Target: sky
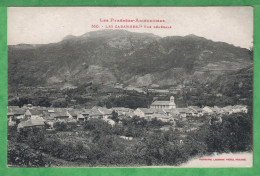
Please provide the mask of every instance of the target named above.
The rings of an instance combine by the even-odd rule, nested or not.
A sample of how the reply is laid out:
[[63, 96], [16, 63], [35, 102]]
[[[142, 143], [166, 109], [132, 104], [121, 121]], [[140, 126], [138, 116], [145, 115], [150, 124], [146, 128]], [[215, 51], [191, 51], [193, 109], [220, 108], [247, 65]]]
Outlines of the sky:
[[[191, 34], [203, 37], [215, 41], [225, 42], [239, 47], [250, 48], [253, 44], [253, 8], [248, 6], [244, 7], [239, 7], [8, 7], [8, 45], [13, 45], [22, 43], [31, 44], [42, 44], [53, 43], [61, 41], [65, 36], [70, 35], [79, 36], [91, 31], [105, 29], [106, 25], [142, 25], [159, 25], [170, 26], [173, 28], [167, 29], [149, 29], [145, 28], [131, 29], [125, 29], [134, 32], [142, 32], [152, 33], [161, 37], [170, 36], [183, 36]], [[106, 19], [110, 20], [111, 18], [118, 19], [137, 19], [166, 20], [162, 23], [130, 23], [100, 22], [100, 19]], [[101, 28], [91, 28], [97, 24]]]

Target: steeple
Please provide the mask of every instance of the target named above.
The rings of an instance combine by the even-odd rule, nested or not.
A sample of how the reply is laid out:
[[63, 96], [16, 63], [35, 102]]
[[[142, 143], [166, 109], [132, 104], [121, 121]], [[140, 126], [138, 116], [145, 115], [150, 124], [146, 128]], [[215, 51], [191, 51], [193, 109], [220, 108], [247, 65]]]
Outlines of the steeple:
[[170, 98], [169, 109], [173, 109], [176, 108], [176, 105], [174, 101], [174, 97], [172, 95]]
[[174, 97], [172, 95], [170, 98], [170, 102], [173, 103], [174, 103]]

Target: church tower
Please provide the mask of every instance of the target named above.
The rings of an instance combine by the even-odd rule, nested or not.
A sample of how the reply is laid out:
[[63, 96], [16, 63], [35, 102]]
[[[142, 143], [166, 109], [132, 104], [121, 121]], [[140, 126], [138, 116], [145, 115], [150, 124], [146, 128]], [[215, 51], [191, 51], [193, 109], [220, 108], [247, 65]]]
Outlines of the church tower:
[[170, 98], [169, 109], [173, 109], [176, 108], [176, 105], [174, 101], [174, 97], [172, 95]]

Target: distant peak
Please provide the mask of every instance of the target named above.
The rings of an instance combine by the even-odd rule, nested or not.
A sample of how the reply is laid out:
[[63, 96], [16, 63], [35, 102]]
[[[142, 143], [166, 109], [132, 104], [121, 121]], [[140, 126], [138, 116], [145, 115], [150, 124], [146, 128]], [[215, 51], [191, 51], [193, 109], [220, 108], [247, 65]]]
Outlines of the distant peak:
[[77, 37], [72, 35], [68, 35], [64, 37], [63, 40], [67, 40], [72, 39]]
[[185, 37], [198, 38], [200, 37], [198, 36], [197, 36], [194, 34], [188, 34], [190, 35], [186, 35]]
[[185, 38], [196, 40], [209, 40], [203, 37], [199, 36], [198, 36], [194, 34], [188, 34], [190, 35], [186, 35]]

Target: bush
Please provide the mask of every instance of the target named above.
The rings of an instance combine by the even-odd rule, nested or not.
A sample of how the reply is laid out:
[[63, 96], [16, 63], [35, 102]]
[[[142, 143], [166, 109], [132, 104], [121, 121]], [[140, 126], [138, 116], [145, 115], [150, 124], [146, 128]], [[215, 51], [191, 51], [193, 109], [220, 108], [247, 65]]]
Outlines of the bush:
[[75, 122], [58, 122], [54, 123], [53, 127], [54, 127], [56, 131], [72, 131], [76, 129], [77, 125], [77, 123]]
[[84, 124], [83, 127], [84, 125], [84, 130], [85, 130], [93, 131], [97, 133], [101, 133], [108, 134], [106, 135], [112, 134], [112, 126], [103, 120], [101, 119], [89, 119], [87, 122], [86, 120]]
[[233, 114], [231, 115], [222, 117], [222, 124], [213, 124], [210, 126], [208, 135], [206, 139], [206, 143], [208, 147], [209, 152], [235, 152], [248, 151], [252, 150], [252, 117], [248, 114]]
[[33, 151], [31, 149], [24, 147], [21, 145], [15, 145], [14, 148], [8, 150], [8, 165], [11, 165], [23, 167], [23, 166], [30, 167], [44, 167], [46, 166], [46, 162], [45, 162], [43, 157], [41, 153]]

